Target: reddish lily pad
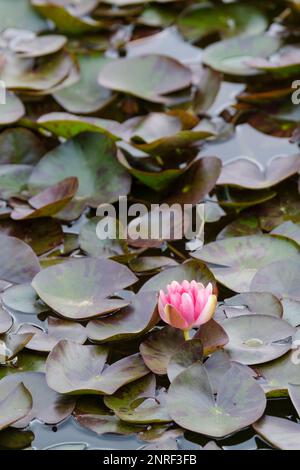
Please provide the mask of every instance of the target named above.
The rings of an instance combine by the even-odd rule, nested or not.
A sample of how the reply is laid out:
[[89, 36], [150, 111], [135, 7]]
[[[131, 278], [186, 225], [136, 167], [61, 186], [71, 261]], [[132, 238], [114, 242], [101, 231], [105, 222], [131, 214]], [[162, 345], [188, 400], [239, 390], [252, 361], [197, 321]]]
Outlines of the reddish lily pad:
[[218, 389], [216, 399], [211, 386], [208, 375], [203, 365], [199, 363], [195, 363], [176, 377], [170, 387], [168, 395], [168, 409], [174, 421], [182, 427], [191, 431], [215, 437], [224, 437], [250, 425], [262, 416], [266, 405], [266, 400], [264, 392], [251, 376], [237, 365], [232, 365], [230, 369], [224, 374], [223, 379]]
[[81, 344], [85, 343], [87, 336], [85, 328], [81, 324], [52, 317], [48, 317], [48, 331], [46, 332], [34, 326], [24, 324], [19, 328], [18, 333], [28, 333], [32, 332], [34, 334], [31, 340], [26, 344], [26, 348], [31, 350], [45, 352], [50, 352], [60, 340], [65, 339]]
[[154, 292], [147, 292], [143, 293], [140, 293], [135, 296], [128, 307], [126, 307], [113, 315], [97, 320], [90, 321], [87, 327], [87, 334], [90, 340], [94, 342], [121, 341], [119, 340], [130, 339], [142, 335], [152, 328], [158, 322], [159, 318], [157, 310], [157, 294]]
[[116, 292], [136, 282], [136, 277], [127, 267], [110, 260], [102, 260], [94, 258], [82, 258], [49, 267], [40, 272], [34, 279], [32, 285], [42, 300], [54, 310], [62, 316], [68, 319], [85, 319], [108, 313], [128, 305], [127, 301], [111, 298]]
[[0, 390], [8, 394], [13, 390], [14, 390], [18, 383], [23, 383], [26, 388], [30, 393], [32, 397], [32, 408], [24, 418], [20, 419], [13, 424], [13, 427], [22, 428], [26, 427], [33, 419], [38, 419], [47, 424], [55, 424], [63, 420], [71, 414], [75, 405], [75, 399], [72, 397], [60, 395], [49, 388], [46, 382], [45, 374], [40, 372], [26, 372], [22, 373], [17, 373], [3, 378], [0, 383]]
[[[177, 91], [187, 87], [191, 84], [191, 73], [189, 69], [185, 67], [175, 60], [168, 57], [153, 54], [140, 57], [121, 59], [116, 60], [105, 65], [100, 73], [99, 80], [100, 85], [113, 90], [130, 94], [149, 101], [160, 103], [168, 103], [171, 99], [162, 95]], [[168, 80], [171, 74], [172, 81]]]
[[222, 326], [213, 319], [210, 320], [210, 321], [200, 327], [196, 334], [194, 335], [193, 339], [199, 339], [203, 346], [203, 351], [205, 357], [213, 353], [217, 350], [224, 347], [228, 343], [229, 339], [227, 334]]
[[15, 423], [19, 420], [27, 415], [30, 411], [32, 407], [32, 399], [31, 395], [27, 389], [23, 384], [19, 382], [18, 384], [8, 391], [1, 381], [0, 384], [0, 417], [0, 431]]
[[[255, 236], [236, 237], [213, 242], [205, 246], [192, 254], [192, 256], [212, 265], [211, 269], [216, 279], [227, 287], [236, 292], [245, 292], [249, 291], [252, 280], [259, 269], [275, 261], [280, 261], [298, 258], [299, 252], [296, 246], [287, 240], [277, 238], [267, 235]], [[267, 290], [263, 289], [264, 293]]]
[[80, 395], [85, 394], [103, 394], [110, 395], [114, 393], [123, 386], [148, 374], [149, 372], [139, 354], [137, 354], [127, 357], [105, 368], [105, 365], [108, 353], [108, 348], [101, 346], [84, 346], [71, 342], [62, 340], [56, 345], [48, 357], [46, 365], [46, 371], [47, 383], [51, 388], [59, 393]]
[[13, 283], [19, 284], [31, 281], [36, 274], [40, 271], [40, 265], [37, 257], [29, 246], [19, 239], [0, 234], [0, 279]]

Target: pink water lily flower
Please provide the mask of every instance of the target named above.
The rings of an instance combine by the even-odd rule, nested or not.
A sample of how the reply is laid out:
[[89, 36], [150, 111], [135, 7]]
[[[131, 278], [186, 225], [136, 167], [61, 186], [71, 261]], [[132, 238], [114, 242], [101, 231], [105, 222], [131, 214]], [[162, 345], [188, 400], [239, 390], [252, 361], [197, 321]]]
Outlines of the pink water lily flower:
[[175, 281], [167, 286], [167, 294], [162, 289], [159, 295], [158, 306], [159, 314], [163, 321], [174, 327], [187, 332], [194, 327], [198, 327], [210, 320], [214, 314], [217, 302], [217, 297], [213, 293], [213, 288], [210, 282], [206, 287], [194, 280], [190, 282], [184, 280], [181, 284]]

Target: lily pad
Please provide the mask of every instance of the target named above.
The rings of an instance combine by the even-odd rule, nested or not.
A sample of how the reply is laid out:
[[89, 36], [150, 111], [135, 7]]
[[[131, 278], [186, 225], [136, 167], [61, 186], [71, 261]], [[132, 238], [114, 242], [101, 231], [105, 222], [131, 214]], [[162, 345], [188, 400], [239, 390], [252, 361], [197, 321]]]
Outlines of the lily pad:
[[28, 164], [28, 165], [36, 163], [45, 153], [45, 149], [41, 140], [32, 132], [21, 127], [14, 128], [9, 128], [0, 133], [0, 160], [1, 164]]
[[267, 292], [246, 292], [242, 294], [239, 294], [224, 301], [224, 307], [223, 307], [227, 317], [231, 318], [232, 317], [251, 314], [268, 315], [276, 317], [281, 318], [283, 314], [283, 308], [281, 303], [278, 298], [271, 294]]
[[1, 0], [0, 5], [1, 14], [0, 27], [0, 32], [8, 28], [16, 28], [25, 29], [33, 31], [38, 32], [48, 29], [46, 21], [37, 13], [35, 11], [27, 0], [17, 0], [13, 2], [10, 0]]
[[4, 393], [10, 394], [14, 390], [18, 383], [23, 383], [26, 388], [30, 393], [32, 397], [32, 408], [28, 414], [23, 418], [15, 422], [12, 426], [19, 428], [24, 428], [34, 419], [38, 419], [47, 424], [55, 424], [63, 420], [71, 414], [75, 406], [75, 399], [72, 397], [60, 395], [49, 388], [46, 382], [45, 374], [40, 372], [25, 372], [11, 375], [2, 379], [0, 383], [0, 389]]
[[28, 181], [30, 176], [32, 172], [32, 167], [29, 165], [21, 165], [7, 164], [5, 165], [1, 165], [0, 170], [0, 197], [6, 200], [19, 194], [27, 188]]
[[177, 20], [177, 24], [184, 37], [191, 41], [198, 41], [209, 34], [218, 33], [224, 38], [240, 35], [249, 35], [263, 33], [267, 28], [268, 24], [267, 19], [261, 11], [255, 6], [237, 4], [239, 3], [215, 5], [211, 3], [207, 3], [190, 7], [183, 11]]
[[28, 333], [20, 334], [11, 333], [1, 337], [0, 344], [0, 363], [4, 364], [10, 361], [16, 357], [20, 351], [22, 351], [28, 342], [29, 342], [33, 335], [32, 333]]
[[299, 450], [300, 446], [299, 444], [300, 434], [300, 425], [287, 419], [270, 416], [267, 415], [253, 425], [255, 431], [264, 439], [269, 442], [278, 449], [285, 450]]
[[242, 316], [230, 318], [221, 323], [229, 338], [229, 341], [225, 348], [232, 360], [240, 361], [240, 363], [250, 365], [268, 362], [284, 355], [291, 347], [291, 339], [296, 331], [293, 327], [283, 320], [267, 315], [242, 315]]
[[0, 334], [6, 333], [11, 327], [13, 324], [13, 319], [10, 314], [0, 307]]
[[30, 411], [32, 407], [32, 398], [29, 392], [22, 383], [18, 383], [18, 384], [8, 391], [1, 381], [0, 384], [0, 417], [0, 431], [15, 423], [19, 420], [27, 415]]
[[63, 340], [58, 343], [51, 352], [48, 357], [46, 365], [46, 371], [47, 383], [51, 388], [59, 393], [78, 395], [87, 394], [103, 394], [110, 395], [114, 393], [123, 386], [148, 374], [149, 372], [139, 354], [129, 356], [105, 368], [105, 365], [108, 353], [108, 348], [101, 346], [84, 346], [68, 341]]
[[100, 86], [97, 81], [98, 76], [104, 65], [110, 62], [110, 60], [101, 55], [79, 55], [77, 58], [80, 70], [80, 77], [79, 81], [72, 85], [61, 90], [54, 94], [55, 100], [66, 110], [71, 113], [88, 114], [98, 111], [110, 102], [112, 98], [112, 95], [110, 91]]
[[203, 347], [201, 339], [193, 339], [183, 343], [179, 351], [172, 355], [168, 363], [167, 370], [168, 377], [171, 383], [182, 371], [184, 371], [190, 366], [199, 361], [201, 364], [203, 357]]
[[175, 378], [170, 387], [168, 397], [168, 409], [174, 421], [182, 427], [191, 431], [215, 437], [224, 437], [248, 426], [259, 419], [263, 414], [266, 404], [266, 399], [263, 391], [251, 376], [237, 365], [233, 365], [224, 375], [222, 382], [217, 392], [216, 399], [211, 386], [208, 375], [203, 365], [196, 363], [184, 371]]
[[[235, 292], [245, 292], [249, 291], [252, 280], [259, 269], [268, 265], [273, 262], [290, 259], [297, 259], [299, 255], [299, 251], [295, 245], [287, 240], [277, 238], [267, 235], [255, 236], [236, 237], [214, 242], [206, 245], [191, 255], [209, 264], [211, 270], [218, 281]], [[267, 290], [263, 289], [264, 293]]]
[[31, 281], [36, 274], [40, 271], [40, 265], [37, 257], [29, 246], [19, 239], [0, 234], [0, 279], [13, 283], [20, 284]]
[[104, 397], [104, 402], [106, 406], [110, 409], [114, 411], [127, 407], [132, 403], [138, 399], [145, 398], [154, 397], [156, 389], [156, 380], [154, 374], [148, 374], [148, 375], [125, 386], [120, 389], [113, 395]]
[[212, 318], [210, 321], [202, 325], [198, 330], [194, 336], [193, 340], [199, 339], [203, 346], [203, 353], [205, 357], [213, 353], [217, 350], [224, 347], [228, 343], [229, 339], [227, 334], [221, 325]]
[[25, 112], [25, 108], [22, 102], [14, 93], [10, 92], [6, 92], [6, 97], [5, 95], [6, 103], [1, 105], [0, 125], [4, 125], [13, 124], [24, 116]]
[[113, 142], [108, 138], [102, 135], [94, 133], [84, 133], [60, 145], [60, 146], [46, 154], [35, 168], [29, 181], [30, 189], [36, 193], [50, 186], [58, 183], [62, 178], [77, 177], [79, 181], [79, 188], [76, 196], [70, 205], [66, 207], [64, 213], [66, 218], [70, 218], [70, 211], [72, 219], [78, 217], [86, 206], [97, 208], [100, 203], [111, 203], [116, 201], [120, 195], [127, 195], [130, 189], [130, 177], [118, 162], [116, 158], [116, 148]]
[[136, 282], [136, 277], [127, 267], [110, 260], [102, 260], [94, 258], [83, 258], [48, 267], [39, 273], [34, 279], [32, 285], [42, 300], [54, 310], [62, 316], [68, 319], [85, 319], [108, 313], [119, 309], [128, 305], [127, 301], [111, 298], [116, 292]]
[[[130, 94], [152, 102], [163, 103], [167, 103], [171, 99], [162, 95], [165, 95], [180, 90], [187, 87], [191, 84], [191, 73], [189, 69], [185, 67], [175, 60], [168, 57], [153, 54], [140, 57], [128, 58], [115, 60], [105, 65], [100, 73], [99, 80], [100, 85], [112, 90]], [[168, 78], [172, 75], [172, 81]]]
[[157, 310], [157, 294], [154, 292], [147, 292], [143, 293], [140, 293], [135, 296], [129, 306], [112, 315], [106, 317], [102, 319], [90, 321], [87, 327], [87, 334], [90, 340], [94, 342], [121, 341], [119, 340], [130, 339], [142, 335], [152, 328], [158, 322], [159, 318]]
[[250, 59], [258, 57], [264, 58], [277, 51], [281, 44], [281, 40], [274, 36], [261, 35], [257, 35], [254, 35], [232, 38], [221, 41], [208, 46], [204, 51], [203, 56], [203, 62], [207, 65], [218, 71], [231, 75], [244, 76], [254, 76], [260, 73], [248, 64]]
[[38, 297], [35, 291], [29, 283], [17, 285], [10, 287], [3, 292], [1, 296], [4, 306], [15, 311], [24, 313], [39, 314], [47, 311], [50, 309], [46, 305], [39, 301]]
[[19, 328], [18, 333], [28, 333], [32, 332], [34, 335], [30, 341], [26, 344], [26, 348], [31, 350], [43, 352], [50, 352], [60, 340], [65, 339], [81, 344], [85, 343], [87, 336], [85, 328], [81, 324], [52, 317], [48, 317], [48, 331], [46, 332], [34, 326], [24, 324]]
[[259, 365], [255, 368], [262, 378], [261, 384], [268, 396], [273, 397], [287, 396], [289, 384], [300, 385], [300, 371], [298, 359], [299, 352], [296, 350], [288, 353], [276, 360], [266, 364]]

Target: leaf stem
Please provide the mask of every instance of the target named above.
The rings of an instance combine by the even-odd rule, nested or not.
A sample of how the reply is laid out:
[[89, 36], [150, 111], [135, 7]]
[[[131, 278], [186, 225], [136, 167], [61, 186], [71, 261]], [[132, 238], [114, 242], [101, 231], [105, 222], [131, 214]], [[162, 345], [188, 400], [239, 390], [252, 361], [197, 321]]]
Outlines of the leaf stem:
[[190, 339], [190, 335], [189, 330], [183, 330], [183, 333], [185, 341], [191, 340]]

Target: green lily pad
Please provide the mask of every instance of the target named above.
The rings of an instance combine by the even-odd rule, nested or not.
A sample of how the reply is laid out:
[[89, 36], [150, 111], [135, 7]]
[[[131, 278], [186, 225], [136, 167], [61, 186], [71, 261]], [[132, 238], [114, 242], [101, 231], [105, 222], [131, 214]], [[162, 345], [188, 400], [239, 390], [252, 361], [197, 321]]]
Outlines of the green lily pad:
[[127, 301], [111, 298], [116, 292], [136, 282], [136, 277], [127, 267], [110, 260], [106, 260], [93, 258], [82, 258], [49, 267], [40, 272], [33, 280], [32, 285], [42, 300], [54, 310], [62, 316], [68, 319], [85, 319], [108, 313], [119, 309], [128, 305]]
[[262, 33], [267, 29], [268, 23], [267, 19], [259, 8], [249, 5], [242, 5], [237, 3], [229, 4], [214, 5], [210, 3], [192, 6], [184, 10], [177, 20], [177, 24], [182, 34], [190, 41], [198, 41], [209, 34], [218, 33], [224, 38], [240, 35], [249, 35]]
[[203, 365], [195, 363], [176, 377], [170, 387], [168, 395], [168, 409], [173, 420], [182, 427], [191, 431], [214, 437], [224, 437], [248, 426], [259, 419], [265, 410], [266, 402], [265, 394], [261, 388], [249, 374], [237, 365], [233, 365], [224, 375], [222, 382], [217, 392], [216, 399], [211, 386], [208, 375]]
[[108, 138], [102, 135], [94, 133], [84, 133], [60, 145], [60, 146], [46, 154], [35, 168], [30, 178], [29, 184], [32, 191], [37, 192], [57, 183], [63, 178], [73, 177], [77, 177], [79, 181], [79, 188], [75, 198], [70, 205], [66, 207], [64, 213], [66, 218], [72, 217], [77, 218], [86, 206], [90, 206], [96, 208], [102, 203], [111, 203], [116, 201], [120, 195], [127, 195], [130, 189], [130, 177], [118, 162], [116, 158], [116, 148], [113, 142]]
[[271, 294], [267, 292], [246, 292], [227, 299], [225, 299], [223, 307], [228, 318], [238, 316], [251, 314], [268, 315], [276, 317], [281, 318], [283, 314], [283, 308], [281, 303], [278, 298]]
[[96, 433], [99, 435], [106, 434], [129, 435], [137, 432], [140, 428], [134, 425], [122, 421], [104, 405], [99, 397], [87, 396], [89, 397], [80, 397], [77, 403], [74, 413], [74, 418], [79, 425]]
[[71, 177], [65, 179], [58, 183], [42, 191], [35, 196], [31, 197], [28, 201], [29, 206], [24, 206], [22, 205], [15, 207], [11, 214], [11, 218], [14, 220], [21, 220], [53, 216], [62, 210], [66, 207], [76, 194], [78, 190], [78, 179], [75, 177]]
[[0, 334], [6, 333], [11, 327], [13, 324], [13, 319], [10, 314], [0, 307]]
[[25, 386], [20, 382], [8, 391], [1, 381], [0, 384], [0, 427], [0, 431], [15, 423], [19, 420], [27, 415], [30, 411], [32, 407], [32, 399], [31, 395]]
[[256, 366], [256, 370], [263, 379], [261, 385], [269, 397], [276, 397], [287, 396], [289, 384], [300, 385], [300, 372], [299, 363], [297, 360], [299, 355], [298, 351], [290, 351], [290, 352], [276, 360], [269, 363]]
[[140, 346], [140, 352], [147, 367], [156, 374], [161, 375], [167, 374], [167, 368], [171, 357], [181, 349], [184, 342], [183, 332], [172, 327], [167, 326], [160, 330], [151, 332], [144, 342], [142, 342]]
[[130, 261], [129, 266], [136, 274], [154, 272], [159, 271], [163, 268], [177, 265], [177, 262], [173, 259], [168, 257], [162, 256], [140, 256]]
[[88, 114], [98, 111], [109, 103], [112, 99], [112, 95], [110, 91], [100, 86], [97, 81], [98, 76], [104, 65], [110, 62], [110, 60], [102, 55], [79, 55], [77, 58], [80, 70], [80, 77], [79, 81], [72, 85], [61, 90], [54, 94], [55, 100], [66, 110], [71, 113], [80, 114]]
[[[248, 292], [252, 281], [257, 271], [273, 262], [290, 259], [297, 259], [299, 255], [299, 251], [295, 245], [287, 240], [277, 238], [267, 235], [255, 236], [236, 237], [213, 242], [205, 246], [191, 255], [211, 265], [210, 268], [218, 281], [230, 289], [236, 292]], [[266, 293], [266, 288], [262, 290]]]
[[30, 176], [32, 172], [32, 166], [28, 165], [23, 165], [5, 164], [0, 166], [0, 197], [6, 200], [17, 195], [27, 188], [28, 181]]
[[1, 378], [18, 373], [23, 372], [45, 372], [45, 363], [46, 359], [45, 356], [25, 350], [22, 350], [14, 360], [13, 363], [9, 363], [4, 366], [0, 366], [0, 378]]
[[258, 364], [271, 361], [285, 354], [291, 347], [291, 337], [293, 337], [296, 331], [291, 325], [281, 319], [266, 315], [242, 315], [242, 316], [230, 318], [222, 322], [222, 326], [226, 332], [229, 338], [229, 343], [225, 346], [225, 350], [229, 353], [231, 359], [249, 365]]
[[30, 4], [29, 0], [17, 0], [13, 2], [10, 0], [1, 0], [0, 3], [1, 16], [0, 25], [0, 32], [8, 28], [17, 28], [39, 32], [48, 29], [46, 21], [37, 14]]
[[0, 279], [13, 283], [20, 284], [30, 282], [33, 278], [40, 270], [39, 262], [37, 257], [29, 246], [19, 239], [0, 234]]
[[38, 297], [35, 291], [29, 283], [25, 283], [27, 284], [23, 284], [12, 286], [7, 289], [1, 294], [1, 298], [3, 303], [6, 308], [12, 309], [18, 312], [26, 313], [37, 314], [48, 311], [50, 309], [46, 305], [39, 301]]
[[154, 292], [146, 292], [135, 295], [129, 306], [126, 307], [113, 315], [108, 316], [102, 319], [90, 321], [87, 327], [87, 334], [90, 340], [94, 342], [101, 342], [127, 340], [143, 334], [150, 330], [158, 322], [159, 318], [158, 313], [156, 308], [157, 304], [157, 294]]
[[259, 70], [270, 73], [274, 76], [281, 78], [287, 78], [299, 74], [300, 68], [300, 50], [299, 45], [288, 45], [280, 49], [276, 54], [272, 55], [268, 58], [254, 58], [249, 61], [249, 65]]
[[205, 286], [210, 282], [215, 283], [214, 276], [204, 263], [200, 262], [197, 260], [189, 260], [176, 267], [170, 267], [164, 270], [158, 274], [154, 276], [145, 283], [140, 290], [140, 292], [155, 291], [157, 292], [161, 289], [165, 289], [167, 285], [171, 283], [174, 280], [180, 283], [184, 280], [193, 281], [191, 280], [196, 280], [198, 282], [202, 282]]
[[[95, 20], [87, 15], [81, 16], [71, 9], [67, 5], [54, 3], [48, 0], [31, 0], [31, 3], [38, 13], [39, 13], [49, 20], [53, 21], [56, 27], [59, 31], [74, 35], [90, 32], [95, 32], [102, 28], [103, 22]], [[80, 9], [77, 13], [81, 13]]]
[[48, 331], [46, 332], [32, 325], [23, 325], [19, 328], [18, 333], [34, 333], [34, 335], [30, 341], [26, 344], [26, 348], [31, 350], [43, 352], [50, 352], [60, 340], [65, 339], [81, 344], [85, 343], [87, 336], [85, 328], [81, 324], [52, 317], [48, 317]]
[[207, 65], [216, 70], [230, 75], [247, 76], [254, 76], [260, 73], [249, 65], [249, 61], [253, 58], [260, 57], [264, 58], [277, 51], [281, 44], [281, 40], [274, 36], [260, 35], [251, 35], [249, 36], [237, 37], [228, 39], [212, 44], [205, 49], [203, 55], [203, 62]]
[[156, 380], [155, 375], [149, 373], [148, 375], [127, 385], [118, 390], [114, 395], [107, 396], [103, 399], [106, 406], [110, 409], [114, 411], [129, 407], [133, 402], [139, 399], [144, 398], [154, 397], [156, 389]]
[[115, 410], [115, 414], [123, 421], [130, 423], [140, 424], [157, 423], [167, 423], [172, 421], [167, 409], [167, 402], [166, 404], [167, 395], [166, 391], [162, 389], [158, 391], [157, 395], [154, 397], [146, 398], [142, 398], [137, 400], [130, 404], [129, 408], [123, 408]]
[[0, 432], [0, 448], [6, 450], [19, 450], [24, 449], [30, 447], [31, 444], [35, 437], [32, 431], [23, 431], [10, 427]]
[[167, 370], [168, 377], [171, 383], [182, 371], [184, 371], [190, 366], [197, 362], [202, 362], [203, 356], [203, 347], [201, 339], [191, 339], [193, 340], [186, 341], [182, 344], [179, 351], [172, 355], [168, 363]]
[[13, 124], [24, 116], [25, 112], [25, 108], [22, 102], [14, 93], [10, 92], [6, 92], [6, 103], [1, 105], [0, 125], [4, 125]]
[[300, 429], [300, 425], [294, 422], [287, 419], [270, 416], [267, 415], [253, 425], [254, 430], [265, 440], [272, 444], [272, 445], [278, 449], [285, 450], [299, 450]]
[[110, 395], [114, 393], [123, 386], [148, 374], [149, 372], [139, 354], [129, 356], [105, 368], [105, 365], [108, 353], [108, 348], [101, 346], [83, 346], [69, 341], [61, 340], [54, 348], [49, 355], [46, 364], [46, 371], [47, 383], [51, 388], [59, 393], [80, 395], [85, 394], [103, 394]]
[[49, 388], [46, 382], [45, 374], [40, 372], [25, 372], [11, 375], [2, 379], [0, 383], [0, 390], [8, 394], [14, 390], [18, 383], [23, 383], [26, 388], [30, 393], [32, 397], [32, 408], [28, 414], [23, 418], [15, 422], [12, 426], [19, 428], [24, 428], [34, 419], [38, 419], [43, 422], [49, 424], [55, 424], [63, 420], [71, 414], [75, 406], [75, 399], [72, 397], [60, 395]]
[[30, 165], [36, 163], [45, 153], [45, 149], [41, 140], [32, 132], [27, 129], [18, 127], [14, 128], [9, 128], [0, 133], [0, 160], [1, 164], [26, 164]]
[[[122, 59], [118, 59], [105, 65], [99, 75], [99, 82], [102, 86], [112, 90], [130, 94], [152, 102], [163, 103], [168, 103], [170, 98], [162, 96], [188, 87], [191, 83], [191, 73], [189, 69], [185, 67], [175, 60], [168, 57], [153, 54], [147, 56]], [[172, 75], [172, 81], [168, 78]]]

